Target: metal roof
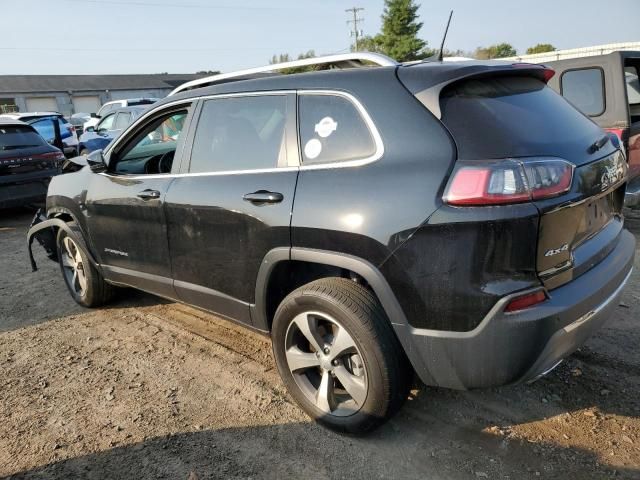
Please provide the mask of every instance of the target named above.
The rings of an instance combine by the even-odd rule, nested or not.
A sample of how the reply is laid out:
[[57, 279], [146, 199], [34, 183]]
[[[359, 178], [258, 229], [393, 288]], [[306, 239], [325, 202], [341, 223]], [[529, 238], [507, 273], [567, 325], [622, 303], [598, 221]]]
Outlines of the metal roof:
[[179, 85], [206, 76], [201, 74], [134, 74], [130, 75], [0, 75], [0, 94], [33, 93], [74, 92], [74, 93], [86, 91], [162, 89], [172, 89]]

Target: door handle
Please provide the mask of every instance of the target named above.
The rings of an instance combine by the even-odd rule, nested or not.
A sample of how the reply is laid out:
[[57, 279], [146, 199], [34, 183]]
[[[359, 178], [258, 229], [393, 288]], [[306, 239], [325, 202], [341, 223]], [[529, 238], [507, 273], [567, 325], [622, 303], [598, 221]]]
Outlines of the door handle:
[[160, 192], [156, 190], [146, 189], [137, 194], [138, 197], [143, 199], [146, 200], [152, 199], [156, 199], [160, 198]]
[[282, 194], [278, 192], [272, 192], [264, 190], [260, 190], [252, 193], [248, 193], [243, 196], [243, 200], [248, 201], [255, 204], [259, 204], [270, 203], [270, 204], [282, 202], [283, 198], [284, 198]]

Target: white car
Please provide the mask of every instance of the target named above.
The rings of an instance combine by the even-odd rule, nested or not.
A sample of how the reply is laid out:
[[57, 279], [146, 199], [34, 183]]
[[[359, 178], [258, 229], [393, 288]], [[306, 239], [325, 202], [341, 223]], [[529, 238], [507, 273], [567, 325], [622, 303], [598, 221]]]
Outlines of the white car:
[[149, 105], [158, 101], [158, 98], [134, 98], [132, 99], [116, 100], [105, 103], [102, 106], [96, 114], [91, 114], [91, 119], [84, 123], [83, 127], [83, 131], [87, 131], [87, 128], [96, 126], [101, 118], [118, 109], [130, 106], [145, 105]]

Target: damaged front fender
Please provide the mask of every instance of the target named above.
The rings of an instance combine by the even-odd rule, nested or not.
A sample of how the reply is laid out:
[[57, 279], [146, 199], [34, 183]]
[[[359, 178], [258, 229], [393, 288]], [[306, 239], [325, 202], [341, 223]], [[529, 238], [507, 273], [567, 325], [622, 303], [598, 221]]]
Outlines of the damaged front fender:
[[70, 227], [64, 220], [57, 218], [52, 218], [48, 219], [40, 210], [38, 210], [27, 233], [27, 243], [30, 263], [33, 271], [37, 271], [37, 267], [32, 250], [32, 245], [35, 238], [47, 253], [48, 258], [54, 261], [58, 261], [56, 238], [57, 229], [63, 229], [77, 244], [81, 246], [92, 264], [99, 270], [101, 270], [99, 265], [87, 247], [81, 233], [76, 229]]

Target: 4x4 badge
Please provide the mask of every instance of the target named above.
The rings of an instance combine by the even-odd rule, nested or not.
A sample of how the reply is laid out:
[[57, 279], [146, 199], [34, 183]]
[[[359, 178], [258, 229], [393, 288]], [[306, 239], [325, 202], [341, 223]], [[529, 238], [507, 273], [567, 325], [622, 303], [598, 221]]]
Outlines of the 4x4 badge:
[[564, 245], [563, 245], [559, 248], [555, 249], [551, 249], [545, 252], [545, 257], [548, 257], [556, 255], [568, 250], [569, 249], [569, 245], [565, 243]]

